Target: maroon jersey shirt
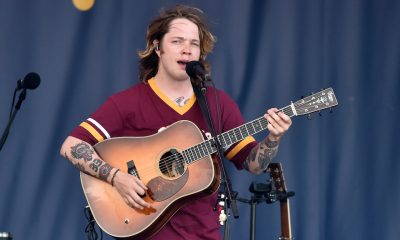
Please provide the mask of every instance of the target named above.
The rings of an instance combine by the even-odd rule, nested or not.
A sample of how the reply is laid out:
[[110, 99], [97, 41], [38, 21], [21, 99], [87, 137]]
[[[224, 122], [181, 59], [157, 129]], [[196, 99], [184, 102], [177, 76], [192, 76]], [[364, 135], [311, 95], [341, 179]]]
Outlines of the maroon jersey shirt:
[[[108, 138], [126, 136], [146, 136], [154, 134], [166, 127], [180, 120], [189, 120], [196, 124], [206, 137], [210, 136], [207, 124], [194, 95], [184, 106], [180, 106], [163, 94], [155, 83], [154, 79], [150, 79], [147, 83], [140, 83], [126, 90], [109, 97], [105, 103], [87, 119], [72, 131], [71, 135], [93, 145]], [[151, 239], [220, 239], [218, 215], [219, 213], [213, 210], [216, 202], [217, 194], [215, 194], [192, 201], [179, 210], [163, 228]], [[235, 102], [223, 91], [208, 87], [206, 94], [215, 128], [218, 128], [215, 92], [218, 96], [221, 123], [221, 132], [225, 132], [244, 123], [243, 118]], [[254, 137], [248, 137], [243, 140], [229, 147], [224, 153], [226, 158], [234, 163], [238, 169], [242, 169], [242, 164], [250, 151], [256, 144]]]

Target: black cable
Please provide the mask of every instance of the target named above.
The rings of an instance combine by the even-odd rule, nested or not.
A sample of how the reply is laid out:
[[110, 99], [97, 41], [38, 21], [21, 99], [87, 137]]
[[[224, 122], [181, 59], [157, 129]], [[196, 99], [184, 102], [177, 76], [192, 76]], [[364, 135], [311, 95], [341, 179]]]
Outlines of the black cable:
[[[88, 221], [88, 223], [85, 228], [85, 232], [88, 240], [97, 240], [99, 236], [96, 229], [96, 222], [92, 214], [89, 206], [86, 206], [84, 209], [84, 213], [85, 217]], [[99, 227], [100, 236], [100, 240], [104, 239], [103, 238], [103, 232]]]

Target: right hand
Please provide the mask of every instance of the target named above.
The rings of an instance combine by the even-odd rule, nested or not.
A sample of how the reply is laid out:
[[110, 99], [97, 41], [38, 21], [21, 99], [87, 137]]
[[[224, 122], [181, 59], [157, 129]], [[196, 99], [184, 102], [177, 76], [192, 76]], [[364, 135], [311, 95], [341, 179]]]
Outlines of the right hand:
[[143, 198], [139, 195], [144, 195], [146, 190], [148, 189], [141, 180], [134, 176], [130, 174], [120, 171], [118, 171], [114, 178], [114, 186], [122, 197], [128, 206], [139, 209], [148, 208], [152, 205], [143, 200]]

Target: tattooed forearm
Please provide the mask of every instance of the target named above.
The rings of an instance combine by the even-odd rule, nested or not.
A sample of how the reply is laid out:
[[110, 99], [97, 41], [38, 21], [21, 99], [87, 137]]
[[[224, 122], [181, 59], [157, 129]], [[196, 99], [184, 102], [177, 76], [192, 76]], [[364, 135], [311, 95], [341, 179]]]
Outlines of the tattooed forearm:
[[90, 163], [89, 167], [95, 172], [97, 173], [99, 168], [103, 162], [103, 161], [100, 160], [100, 159], [96, 159], [91, 163]]
[[68, 156], [66, 151], [64, 154], [64, 157], [72, 163], [74, 167], [80, 171], [85, 173], [88, 174], [89, 174], [86, 170], [84, 165], [82, 163], [78, 162], [74, 163]]
[[91, 175], [88, 171], [87, 172], [83, 164], [79, 163], [74, 163], [76, 164], [73, 164], [75, 168], [82, 172], [86, 174]]
[[104, 164], [100, 167], [99, 178], [105, 181], [107, 181], [107, 179], [109, 176], [112, 169], [112, 167], [107, 163]]
[[70, 157], [65, 151], [65, 157], [73, 164], [75, 168], [89, 175], [97, 177], [102, 180], [107, 181], [111, 171], [113, 168], [109, 164], [98, 158], [98, 157], [93, 148], [88, 144], [84, 142], [80, 142], [75, 145], [71, 146]]
[[278, 142], [274, 141], [270, 141], [267, 137], [264, 141], [259, 143], [256, 147], [252, 149], [249, 155], [243, 164], [243, 168], [251, 172], [258, 173], [260, 173], [266, 169], [268, 165], [277, 154], [278, 150]]
[[83, 143], [79, 143], [74, 146], [71, 147], [71, 154], [74, 158], [79, 159], [83, 158], [86, 161], [90, 161], [92, 160], [93, 150], [91, 150], [91, 146], [86, 143], [82, 142]]

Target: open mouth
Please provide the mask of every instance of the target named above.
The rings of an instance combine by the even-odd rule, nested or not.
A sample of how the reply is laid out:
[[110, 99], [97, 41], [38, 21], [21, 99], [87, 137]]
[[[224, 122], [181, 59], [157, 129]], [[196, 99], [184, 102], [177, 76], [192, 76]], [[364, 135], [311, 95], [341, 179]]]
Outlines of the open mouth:
[[183, 68], [186, 68], [186, 66], [189, 61], [185, 60], [180, 60], [176, 62], [179, 63], [177, 64]]

